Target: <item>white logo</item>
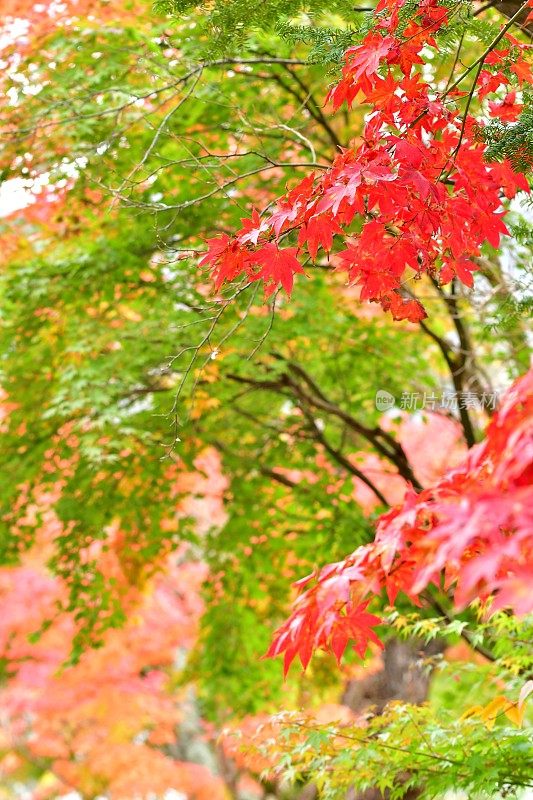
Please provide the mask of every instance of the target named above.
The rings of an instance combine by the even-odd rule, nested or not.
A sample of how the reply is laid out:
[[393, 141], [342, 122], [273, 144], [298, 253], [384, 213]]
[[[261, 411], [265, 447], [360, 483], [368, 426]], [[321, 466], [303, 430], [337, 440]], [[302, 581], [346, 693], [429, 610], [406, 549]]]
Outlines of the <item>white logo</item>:
[[395, 404], [395, 398], [392, 394], [385, 390], [381, 389], [376, 392], [375, 401], [375, 405], [377, 410], [382, 411], [386, 411], [392, 408]]

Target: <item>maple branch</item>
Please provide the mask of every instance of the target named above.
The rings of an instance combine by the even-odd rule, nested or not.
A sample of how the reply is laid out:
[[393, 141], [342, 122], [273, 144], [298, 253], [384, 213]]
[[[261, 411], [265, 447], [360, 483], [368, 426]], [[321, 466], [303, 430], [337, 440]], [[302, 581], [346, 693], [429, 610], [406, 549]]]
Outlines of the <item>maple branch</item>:
[[167, 204], [160, 202], [145, 202], [132, 199], [100, 181], [92, 179], [93, 184], [104, 190], [122, 202], [125, 207], [141, 208], [159, 212], [173, 211], [180, 211], [200, 203], [222, 192], [244, 179], [276, 168], [290, 169], [297, 168], [309, 168], [326, 171], [329, 166], [315, 162], [302, 162], [298, 163], [284, 162], [275, 162], [263, 154], [262, 158], [268, 162], [267, 164], [236, 176], [222, 185], [218, 185], [208, 192], [202, 195], [179, 204]]
[[[329, 140], [335, 147], [339, 146], [330, 133], [334, 133], [327, 122], [325, 116], [322, 121], [309, 101], [310, 97], [301, 96], [298, 91], [286, 83], [279, 74], [271, 72], [272, 73], [259, 74], [249, 73], [248, 76], [252, 79], [259, 79], [267, 81], [272, 81], [278, 84], [286, 92], [295, 98], [299, 103], [301, 108], [305, 108], [313, 119], [323, 128]], [[322, 144], [327, 145], [327, 141], [323, 136], [319, 137], [317, 133], [317, 138]], [[294, 78], [297, 76], [287, 67], [287, 69]]]
[[[459, 346], [456, 350], [442, 337], [437, 334], [423, 320], [419, 323], [421, 328], [438, 346], [449, 369], [455, 390], [459, 395], [465, 391], [465, 386], [469, 385], [480, 397], [488, 391], [479, 378], [473, 348], [466, 324], [458, 308], [457, 297], [454, 290], [456, 279], [452, 280], [452, 293], [447, 294], [436, 280], [432, 279], [433, 284], [445, 304], [459, 340]], [[476, 442], [475, 430], [467, 408], [460, 406], [459, 410], [461, 423], [467, 444], [471, 448]], [[492, 409], [487, 408], [487, 413], [491, 414]]]
[[276, 425], [265, 421], [259, 418], [245, 409], [242, 408], [234, 402], [230, 401], [233, 408], [237, 414], [254, 423], [254, 424], [267, 430], [273, 431], [278, 437], [282, 432], [282, 428], [277, 426]]
[[[323, 446], [326, 451], [346, 470], [363, 482], [375, 495], [381, 504], [388, 507], [389, 503], [383, 494], [367, 476], [347, 459], [341, 451], [332, 446], [323, 434], [309, 410], [302, 407], [302, 411], [308, 422], [314, 439]], [[299, 484], [270, 468], [262, 465], [256, 466], [260, 473], [290, 488], [297, 488], [302, 489]], [[279, 434], [278, 430], [273, 426], [267, 426], [251, 414], [241, 409], [235, 408], [244, 416], [257, 424], [273, 429]], [[230, 453], [229, 449], [219, 440], [214, 440], [213, 444], [223, 452]]]
[[[298, 85], [303, 92], [303, 96], [298, 93], [292, 86], [286, 84], [278, 73], [268, 73], [263, 76], [259, 75], [256, 77], [262, 77], [276, 81], [286, 91], [295, 97], [309, 112], [314, 119], [322, 125], [332, 142], [336, 145], [336, 134], [331, 128], [327, 119], [323, 114], [320, 107], [311, 91], [301, 79], [291, 68], [292, 65], [285, 63], [281, 65], [288, 74]], [[268, 57], [272, 57], [272, 53], [262, 50], [262, 54]], [[254, 77], [253, 73], [249, 73], [250, 77]]]
[[144, 165], [155, 148], [160, 137], [171, 118], [192, 95], [196, 87], [202, 76], [202, 70], [195, 75], [191, 85], [184, 94], [170, 110], [166, 113], [158, 126], [154, 135], [140, 160], [135, 165], [128, 175], [122, 181], [116, 193], [115, 197], [119, 197], [125, 187], [131, 179]]
[[429, 327], [426, 322], [422, 320], [419, 324], [422, 330], [436, 343], [440, 350], [450, 369], [452, 371], [454, 366], [453, 359], [453, 355], [456, 353], [448, 342]]
[[[50, 119], [50, 110], [58, 104], [47, 105], [44, 117], [35, 120], [31, 127], [23, 128], [18, 127], [14, 133], [9, 129], [0, 129], [0, 133], [7, 135], [14, 142], [22, 140], [25, 136], [50, 127], [57, 128], [79, 120], [85, 120], [113, 115], [118, 117], [121, 112], [134, 106], [138, 101], [148, 99], [171, 90], [176, 90], [193, 78], [199, 79], [204, 70], [214, 68], [236, 65], [250, 65], [309, 66], [307, 61], [301, 59], [265, 56], [254, 58], [244, 58], [230, 57], [201, 62], [173, 81], [162, 86], [153, 88], [148, 92], [134, 95], [119, 105], [101, 109], [87, 113], [71, 113], [60, 119]], [[70, 104], [67, 107], [70, 113], [72, 109]], [[92, 95], [87, 95], [85, 99], [90, 99]], [[118, 132], [123, 133], [125, 128]]]
[[[287, 396], [286, 388], [291, 390], [292, 395], [296, 396], [303, 411], [310, 408], [318, 408], [343, 421], [349, 428], [368, 441], [376, 451], [395, 466], [399, 474], [419, 492], [422, 488], [414, 474], [402, 447], [390, 434], [379, 427], [369, 428], [327, 398], [303, 368], [291, 362], [286, 362], [288, 367], [298, 374], [307, 384], [311, 390], [311, 394], [296, 380], [286, 371], [274, 380], [262, 379], [255, 379], [233, 374], [227, 374], [228, 379], [259, 389], [270, 390]], [[274, 356], [284, 360], [283, 356]]]
[[[493, 295], [503, 305], [507, 305], [515, 301], [512, 289], [508, 284], [499, 264], [483, 256], [473, 258], [479, 269], [479, 274], [485, 278], [493, 290]], [[515, 319], [510, 315], [506, 320], [506, 332], [509, 342], [510, 354], [519, 369], [527, 369], [529, 365], [529, 353], [530, 349], [527, 334], [523, 324], [519, 319]], [[500, 331], [498, 335], [502, 336], [504, 332]]]
[[[449, 369], [457, 393], [460, 394], [463, 390], [463, 383], [461, 375], [463, 369], [463, 365], [458, 364], [458, 358], [453, 349], [446, 341], [427, 326], [426, 322], [422, 321], [419, 323], [421, 328], [438, 346]], [[459, 402], [459, 410], [461, 422], [465, 439], [469, 447], [472, 447], [476, 441], [472, 424], [467, 410]]]
[[479, 64], [468, 96], [463, 115], [458, 142], [452, 153], [451, 159], [452, 165], [443, 178], [445, 181], [449, 176], [458, 154], [464, 137], [470, 107], [483, 65], [483, 61], [479, 63]]
[[[274, 468], [269, 467], [265, 465], [258, 464], [254, 461], [252, 468], [257, 470], [261, 474], [288, 488], [292, 489], [296, 488], [300, 490], [306, 491], [306, 488], [297, 483], [281, 473], [277, 472]], [[213, 439], [212, 442], [213, 446], [221, 452], [238, 459], [242, 462], [242, 453], [237, 454], [232, 451], [219, 439]]]
[[327, 118], [322, 111], [321, 107], [316, 101], [311, 91], [306, 85], [299, 75], [294, 72], [289, 65], [285, 64], [284, 69], [289, 73], [302, 89], [310, 102], [305, 106], [313, 118], [325, 131], [333, 144], [337, 148], [342, 148], [343, 146], [335, 131], [331, 126]]
[[447, 90], [453, 78], [457, 65], [459, 62], [461, 50], [464, 42], [465, 35], [465, 31], [463, 31], [460, 38], [455, 55], [453, 64], [452, 65], [446, 85], [445, 90]]
[[313, 438], [322, 445], [329, 455], [347, 471], [352, 474], [364, 483], [375, 495], [381, 504], [388, 508], [389, 504], [385, 497], [381, 492], [367, 476], [347, 459], [338, 449], [334, 448], [324, 435], [313, 416], [306, 408], [301, 408], [308, 422], [312, 432]]
[[[525, 18], [525, 12], [520, 10], [520, 2], [516, 0], [489, 0], [489, 1], [476, 10], [473, 15], [475, 17], [491, 9], [493, 9], [507, 17], [513, 17], [518, 11], [519, 15], [523, 12]], [[531, 37], [533, 34], [533, 24], [531, 23], [520, 22], [518, 18], [516, 23], [524, 33]]]
[[[466, 69], [451, 85], [448, 83], [444, 91], [440, 96], [441, 101], [449, 94], [479, 65], [478, 75], [483, 64], [488, 56], [505, 35], [522, 13], [528, 9], [529, 0], [526, 0], [511, 18], [509, 21], [487, 47], [485, 51], [470, 65]], [[428, 107], [422, 110], [408, 126], [408, 130], [415, 126], [428, 112]], [[477, 80], [477, 75], [473, 85], [475, 86]]]
[[[290, 369], [301, 377], [316, 397], [310, 396], [295, 382], [288, 380], [298, 394], [310, 404], [330, 413], [343, 421], [346, 425], [368, 440], [378, 452], [395, 465], [402, 477], [420, 491], [422, 488], [415, 477], [402, 446], [389, 433], [378, 426], [371, 428], [365, 426], [326, 397], [312, 378], [301, 366], [293, 362], [286, 362]], [[274, 357], [283, 359], [278, 354]]]
[[286, 487], [291, 488], [301, 488], [297, 482], [293, 481], [289, 478], [271, 468], [264, 466], [260, 465], [257, 467], [259, 472], [266, 477], [268, 477]]
[[[460, 762], [456, 760], [448, 758], [445, 756], [429, 752], [418, 751], [401, 747], [385, 742], [378, 738], [377, 734], [356, 737], [340, 731], [335, 730], [335, 736], [352, 741], [374, 745], [390, 750], [406, 753], [426, 758], [430, 758], [438, 761], [460, 766]], [[314, 729], [312, 727], [303, 723], [293, 721], [292, 724], [304, 728]]]
[[528, 0], [525, 1], [498, 34], [487, 47], [485, 51], [462, 73], [450, 87], [448, 87], [442, 97], [444, 97], [456, 88], [478, 65], [483, 64], [488, 56], [505, 35], [507, 32], [518, 19], [528, 8]]
[[500, 0], [489, 0], [489, 2], [488, 2], [479, 8], [474, 11], [473, 16], [475, 17], [496, 6], [499, 1]]
[[182, 210], [208, 199], [216, 194], [225, 190], [239, 181], [274, 168], [309, 168], [327, 170], [329, 166], [314, 162], [289, 163], [270, 161], [267, 164], [237, 176], [221, 186], [217, 186], [209, 192], [199, 197], [184, 202], [180, 204], [138, 204], [145, 207], [158, 208], [163, 211], [174, 210]]

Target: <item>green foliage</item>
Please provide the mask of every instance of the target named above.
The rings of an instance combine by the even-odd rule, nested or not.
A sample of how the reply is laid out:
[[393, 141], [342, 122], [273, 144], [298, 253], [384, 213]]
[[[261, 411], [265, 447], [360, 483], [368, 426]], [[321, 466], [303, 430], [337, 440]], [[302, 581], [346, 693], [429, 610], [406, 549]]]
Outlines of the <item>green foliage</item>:
[[369, 27], [360, 22], [357, 27], [339, 28], [316, 26], [308, 24], [304, 25], [287, 22], [279, 22], [276, 29], [280, 37], [285, 41], [295, 45], [302, 43], [309, 47], [307, 58], [310, 63], [329, 64], [337, 67], [346, 49], [354, 44]]
[[530, 788], [533, 747], [531, 712], [527, 711], [526, 680], [533, 672], [533, 659], [530, 643], [533, 632], [533, 616], [520, 619], [500, 612], [487, 619], [485, 608], [478, 605], [458, 617], [430, 615], [426, 612], [390, 612], [385, 619], [396, 634], [408, 640], [428, 643], [439, 637], [453, 645], [465, 640], [469, 646], [490, 654], [490, 659], [472, 655], [471, 660], [449, 660], [441, 655], [421, 657], [421, 666], [433, 674], [429, 701], [421, 706], [393, 701], [378, 715], [371, 706], [355, 724], [320, 725], [300, 714], [281, 714], [279, 718], [284, 730], [284, 737], [255, 744], [259, 751], [274, 757], [287, 781], [311, 781], [318, 787], [321, 797], [336, 800], [345, 796], [347, 791], [363, 791], [376, 787], [389, 796], [401, 798], [414, 789], [420, 797], [438, 797], [449, 791], [462, 791], [477, 797], [520, 796], [524, 788]]
[[[235, 501], [226, 533], [215, 537], [207, 558], [215, 565], [237, 546], [246, 547], [256, 531], [245, 526], [251, 485], [257, 505], [257, 525], [265, 531], [292, 518], [306, 521], [306, 535], [299, 546], [299, 569], [310, 568], [334, 551], [340, 554], [371, 534], [352, 499], [341, 503], [315, 533], [311, 527], [315, 514], [329, 503], [327, 475], [271, 518], [270, 471], [280, 466], [305, 471], [317, 448], [304, 429], [296, 443], [282, 433], [302, 424], [296, 405], [284, 411], [285, 396], [244, 394], [235, 408], [239, 385], [224, 376], [280, 375], [293, 355], [337, 402], [359, 412], [370, 426], [377, 421], [374, 394], [384, 384], [400, 396], [404, 381], [396, 366], [405, 341], [402, 332], [357, 319], [348, 305], [341, 309], [329, 280], [317, 268], [288, 313], [281, 297], [265, 318], [257, 290], [245, 290], [234, 304], [206, 301], [194, 257], [207, 230], [234, 228], [244, 210], [234, 190], [273, 194], [301, 172], [292, 164], [330, 156], [332, 131], [320, 121], [318, 100], [310, 107], [315, 116], [297, 116], [299, 105], [320, 78], [320, 69], [306, 68], [295, 82], [291, 68], [265, 61], [233, 75], [218, 65], [197, 74], [192, 57], [203, 34], [192, 36], [186, 24], [175, 33], [181, 57], [179, 74], [170, 73], [172, 42], [161, 46], [162, 27], [95, 29], [88, 25], [50, 39], [46, 58], [37, 71], [22, 62], [19, 72], [42, 81], [54, 56], [53, 79], [18, 108], [21, 138], [6, 142], [5, 158], [13, 157], [11, 177], [30, 172], [14, 154], [31, 146], [32, 132], [50, 125], [60, 138], [46, 137], [31, 170], [49, 171], [52, 186], [75, 176], [68, 206], [40, 227], [23, 217], [10, 224], [23, 240], [37, 240], [37, 248], [11, 259], [2, 273], [3, 335], [2, 387], [17, 403], [3, 441], [10, 456], [11, 481], [2, 484], [2, 559], [11, 563], [34, 542], [42, 524], [42, 513], [18, 526], [20, 496], [30, 506], [36, 492], [61, 486], [61, 496], [53, 506], [61, 525], [51, 565], [68, 583], [68, 605], [80, 622], [75, 655], [123, 620], [120, 593], [87, 554], [91, 541], [106, 547], [109, 526], [118, 519], [130, 542], [124, 556], [127, 575], [141, 585], [159, 553], [193, 535], [186, 520], [170, 535], [160, 522], [175, 511], [176, 498], [166, 472], [176, 456], [190, 465], [205, 445], [220, 445]], [[252, 612], [262, 627], [257, 647], [243, 652], [252, 674], [275, 620], [270, 606]], [[287, 604], [288, 576], [276, 575], [270, 552], [263, 567], [281, 619]], [[324, 432], [334, 448], [361, 449], [364, 445], [333, 418]], [[229, 571], [226, 589], [246, 600], [256, 578], [256, 566], [246, 563], [245, 582], [235, 585]], [[205, 666], [241, 674], [226, 651], [215, 661], [213, 648], [205, 645]], [[431, 384], [433, 379], [420, 346], [405, 361]], [[94, 190], [114, 193], [125, 202], [121, 211], [104, 196], [94, 198]], [[221, 378], [214, 387], [204, 376], [220, 364]], [[348, 492], [353, 477], [339, 467]], [[220, 688], [235, 699], [235, 684]], [[212, 407], [201, 406], [208, 387]], [[250, 470], [260, 467], [254, 484], [249, 481]], [[279, 550], [278, 567], [291, 544]], [[19, 443], [21, 426], [27, 431], [26, 441]], [[295, 103], [287, 120], [287, 101]], [[254, 698], [243, 693], [243, 706]]]
[[487, 156], [490, 160], [497, 161], [508, 159], [515, 170], [527, 173], [533, 172], [533, 95], [529, 92], [524, 98], [524, 109], [516, 123], [506, 124], [498, 120], [491, 121], [482, 131], [482, 138], [488, 144]]
[[247, 0], [225, 0], [213, 3], [194, 0], [157, 0], [155, 7], [157, 11], [169, 14], [180, 22], [184, 15], [196, 11], [194, 19], [206, 26], [210, 36], [208, 52], [221, 53], [238, 53], [242, 47], [250, 44], [254, 33], [268, 33], [305, 19], [308, 24], [313, 20], [333, 15], [350, 23], [355, 23], [361, 15], [357, 9], [350, 8], [341, 0], [335, 0], [328, 2], [324, 0], [267, 0], [261, 3], [250, 4]]
[[302, 740], [283, 759], [284, 773], [293, 779], [303, 775], [314, 782], [323, 799], [338, 800], [349, 790], [363, 791], [376, 787], [392, 798], [402, 798], [413, 788], [422, 799], [441, 796], [448, 792], [462, 791], [476, 797], [519, 796], [525, 787], [530, 787], [533, 744], [530, 731], [511, 726], [498, 719], [491, 730], [480, 718], [458, 719], [452, 714], [429, 707], [394, 703], [382, 714], [369, 719], [364, 727], [336, 726], [317, 727], [308, 722], [298, 722], [288, 731]]

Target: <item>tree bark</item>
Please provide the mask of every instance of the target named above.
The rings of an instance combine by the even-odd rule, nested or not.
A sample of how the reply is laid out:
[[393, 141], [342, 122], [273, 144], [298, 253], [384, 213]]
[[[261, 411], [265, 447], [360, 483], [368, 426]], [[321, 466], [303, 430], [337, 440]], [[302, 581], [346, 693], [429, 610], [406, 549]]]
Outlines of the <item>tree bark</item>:
[[436, 640], [425, 646], [416, 642], [407, 642], [392, 638], [386, 644], [383, 656], [383, 668], [365, 678], [348, 682], [341, 701], [355, 712], [362, 712], [372, 705], [377, 713], [381, 713], [389, 701], [400, 700], [414, 704], [422, 704], [427, 698], [432, 673], [426, 669], [422, 663], [425, 658], [442, 652], [445, 644], [440, 640]]
[[[509, 18], [513, 17], [519, 10], [523, 4], [523, 0], [493, 0], [492, 4], [486, 3], [482, 4], [481, 9], [485, 8], [493, 8]], [[524, 25], [525, 20], [531, 10], [526, 8], [518, 19], [517, 24], [528, 32], [530, 36], [533, 36], [533, 22], [530, 22], [526, 25]]]
[[[361, 680], [350, 681], [345, 690], [341, 702], [356, 712], [361, 712], [370, 707], [380, 714], [390, 701], [399, 700], [414, 704], [420, 704], [427, 700], [431, 677], [431, 670], [427, 670], [422, 663], [425, 658], [436, 655], [444, 650], [444, 641], [434, 640], [428, 645], [424, 645], [420, 642], [391, 639], [386, 644], [383, 656], [383, 669]], [[390, 792], [383, 793], [377, 789], [371, 788], [361, 793], [351, 789], [346, 796], [346, 800], [388, 800]], [[414, 786], [405, 793], [404, 800], [417, 800], [421, 791]]]

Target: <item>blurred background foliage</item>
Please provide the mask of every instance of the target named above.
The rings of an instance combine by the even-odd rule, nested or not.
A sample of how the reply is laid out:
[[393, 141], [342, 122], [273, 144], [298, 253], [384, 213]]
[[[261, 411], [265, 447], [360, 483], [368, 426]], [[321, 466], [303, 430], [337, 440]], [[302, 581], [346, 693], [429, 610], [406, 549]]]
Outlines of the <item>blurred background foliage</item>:
[[[252, 206], [262, 210], [306, 173], [324, 168], [340, 148], [360, 135], [366, 108], [331, 115], [323, 105], [329, 82], [335, 81], [343, 49], [359, 41], [373, 23], [372, 9], [341, 2], [159, 2], [97, 2], [69, 17], [38, 15], [33, 36], [7, 45], [2, 83], [2, 185], [33, 194], [31, 204], [0, 221], [2, 314], [0, 379], [7, 411], [1, 427], [7, 478], [1, 486], [1, 563], [14, 565], [46, 537], [51, 507], [59, 525], [46, 561], [67, 588], [58, 605], [77, 620], [69, 657], [74, 664], [89, 647], [105, 645], [110, 629], [125, 624], [131, 586], [145, 590], [171, 551], [189, 542], [189, 558], [201, 558], [209, 568], [201, 630], [177, 684], [196, 682], [202, 714], [217, 721], [292, 704], [329, 702], [359, 666], [354, 656], [339, 675], [329, 657], [318, 658], [304, 678], [294, 672], [284, 687], [278, 662], [262, 660], [273, 630], [286, 617], [293, 581], [371, 539], [375, 516], [400, 498], [405, 478], [423, 485], [444, 466], [435, 462], [463, 453], [460, 419], [453, 408], [436, 427], [431, 415], [399, 408], [402, 394], [428, 395], [454, 389], [442, 345], [464, 360], [465, 392], [475, 377], [489, 392], [497, 392], [528, 367], [527, 321], [531, 307], [531, 214], [523, 201], [512, 206], [512, 240], [502, 256], [487, 245], [473, 291], [454, 287], [450, 298], [426, 279], [412, 288], [430, 311], [428, 326], [391, 322], [359, 305], [355, 292], [334, 272], [335, 257], [308, 264], [290, 303], [278, 293], [265, 303], [258, 286], [233, 285], [215, 297], [208, 276], [196, 266], [207, 236], [236, 230]], [[453, 2], [454, 16], [423, 69], [437, 87], [481, 53], [502, 21], [495, 9], [474, 16], [477, 5]], [[213, 449], [219, 454], [225, 517], [197, 523], [179, 473], [196, 469], [210, 482], [197, 459]], [[531, 112], [527, 110], [512, 132], [495, 123], [485, 131], [494, 158], [532, 151]], [[434, 687], [437, 705], [462, 705], [461, 695], [444, 680]], [[116, 550], [122, 577], [108, 573], [92, 543]], [[374, 402], [379, 389], [395, 396], [397, 413], [383, 416]], [[511, 639], [503, 638], [506, 681], [517, 653]], [[440, 619], [435, 632], [456, 644], [460, 634]], [[480, 439], [488, 415], [472, 411], [472, 423]], [[465, 694], [480, 693], [486, 673], [477, 673]], [[482, 643], [494, 646], [495, 630], [489, 626], [480, 633]], [[122, 530], [118, 548], [109, 532], [115, 524]], [[467, 626], [477, 621], [468, 610], [460, 618]]]

